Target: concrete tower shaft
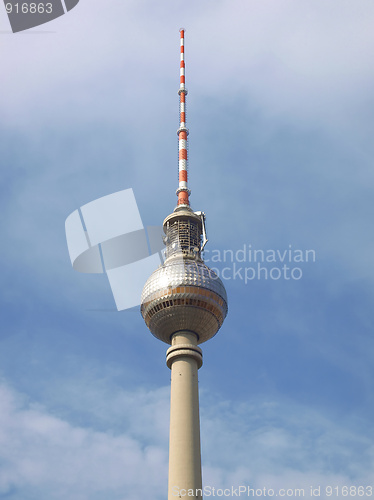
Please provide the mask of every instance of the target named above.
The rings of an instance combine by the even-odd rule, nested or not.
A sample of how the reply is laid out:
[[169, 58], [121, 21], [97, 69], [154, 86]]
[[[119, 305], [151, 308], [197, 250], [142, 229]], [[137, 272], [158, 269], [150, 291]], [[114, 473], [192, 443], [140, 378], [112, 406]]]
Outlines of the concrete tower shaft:
[[[196, 337], [193, 333], [180, 331], [172, 340], [172, 345], [167, 352], [167, 365], [171, 370], [170, 430], [169, 449], [169, 477], [168, 500], [178, 498], [178, 493], [181, 489], [197, 491], [202, 489], [201, 458], [199, 411], [198, 370], [202, 365], [202, 351], [196, 344]], [[193, 498], [200, 500], [203, 495], [197, 494]]]

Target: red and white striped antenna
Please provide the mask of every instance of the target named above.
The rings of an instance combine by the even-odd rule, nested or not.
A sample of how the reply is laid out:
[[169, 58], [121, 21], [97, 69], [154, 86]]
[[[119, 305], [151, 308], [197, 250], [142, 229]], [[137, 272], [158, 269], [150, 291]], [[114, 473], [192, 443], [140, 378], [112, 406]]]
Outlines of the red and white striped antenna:
[[180, 110], [180, 120], [179, 128], [177, 131], [179, 142], [179, 186], [176, 192], [178, 197], [178, 206], [184, 205], [185, 206], [189, 206], [189, 199], [190, 191], [188, 188], [188, 180], [187, 167], [188, 163], [187, 150], [187, 139], [189, 132], [186, 126], [186, 100], [187, 90], [185, 87], [185, 70], [184, 47], [184, 35], [185, 31], [182, 27], [180, 30], [180, 87], [178, 92], [179, 96]]

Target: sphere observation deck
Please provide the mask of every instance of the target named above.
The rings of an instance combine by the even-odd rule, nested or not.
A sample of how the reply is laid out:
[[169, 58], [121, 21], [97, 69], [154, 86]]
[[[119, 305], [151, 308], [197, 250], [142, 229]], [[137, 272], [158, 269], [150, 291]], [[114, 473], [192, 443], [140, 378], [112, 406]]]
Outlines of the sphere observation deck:
[[201, 244], [203, 217], [195, 214], [188, 206], [178, 208], [166, 218], [163, 225], [165, 234], [164, 240], [166, 244], [166, 261], [154, 271], [145, 284], [141, 298], [141, 313], [153, 336], [171, 345], [171, 336], [180, 331], [191, 331], [197, 335], [199, 344], [206, 341], [214, 336], [221, 326], [226, 316], [228, 308], [226, 291], [222, 282], [214, 271], [205, 265], [201, 257]]

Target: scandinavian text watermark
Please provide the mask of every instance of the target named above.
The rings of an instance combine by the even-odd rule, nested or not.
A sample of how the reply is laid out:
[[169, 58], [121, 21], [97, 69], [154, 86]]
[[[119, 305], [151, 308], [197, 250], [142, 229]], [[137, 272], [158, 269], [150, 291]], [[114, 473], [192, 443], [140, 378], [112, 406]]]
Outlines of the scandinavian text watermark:
[[251, 244], [245, 244], [240, 248], [219, 250], [221, 249], [204, 250], [204, 262], [208, 264], [213, 271], [223, 280], [242, 280], [245, 284], [255, 280], [271, 280], [276, 281], [280, 279], [298, 281], [303, 277], [303, 270], [306, 265], [316, 262], [316, 251], [313, 249], [306, 249], [294, 248], [290, 243], [287, 248], [277, 249], [267, 249], [253, 248]]

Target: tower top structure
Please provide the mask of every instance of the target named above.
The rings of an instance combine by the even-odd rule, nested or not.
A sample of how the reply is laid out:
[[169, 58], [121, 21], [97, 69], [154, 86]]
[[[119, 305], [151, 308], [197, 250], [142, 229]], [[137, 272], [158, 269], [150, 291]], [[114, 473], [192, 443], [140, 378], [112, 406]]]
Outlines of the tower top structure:
[[201, 343], [213, 337], [222, 325], [227, 313], [227, 298], [224, 285], [215, 272], [203, 263], [202, 252], [207, 241], [205, 226], [205, 213], [195, 212], [190, 208], [187, 174], [187, 144], [188, 130], [186, 126], [186, 104], [184, 34], [183, 27], [180, 31], [180, 85], [178, 90], [180, 106], [178, 136], [179, 148], [179, 186], [177, 190], [178, 202], [173, 212], [163, 222], [164, 240], [166, 245], [165, 262], [154, 271], [144, 286], [141, 299], [141, 313], [152, 334], [164, 342], [171, 344], [173, 335], [181, 331], [192, 331], [197, 336], [197, 343]]

